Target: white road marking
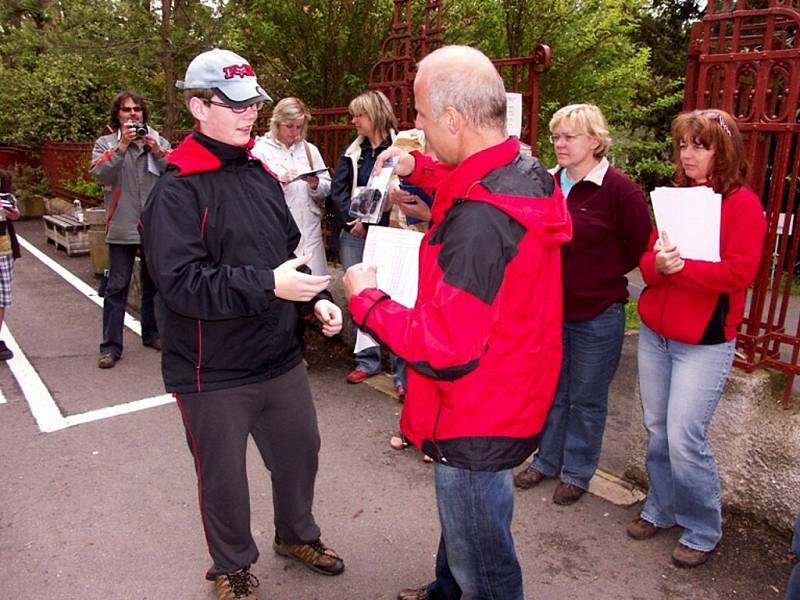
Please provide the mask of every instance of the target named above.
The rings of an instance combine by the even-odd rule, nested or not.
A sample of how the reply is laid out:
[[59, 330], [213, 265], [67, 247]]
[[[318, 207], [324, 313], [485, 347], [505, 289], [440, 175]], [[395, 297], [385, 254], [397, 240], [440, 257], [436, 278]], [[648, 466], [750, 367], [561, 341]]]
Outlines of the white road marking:
[[[4, 337], [10, 350], [14, 353], [14, 357], [7, 362], [24, 395], [41, 432], [53, 432], [77, 425], [163, 405], [175, 401], [170, 393], [64, 417], [49, 390], [23, 352], [6, 324], [6, 331]], [[19, 243], [32, 255], [54, 271], [84, 295], [101, 307], [103, 302], [94, 289], [75, 276], [19, 235]], [[126, 312], [124, 324], [137, 334], [141, 335], [140, 322]], [[0, 391], [0, 404], [6, 400]]]
[[[102, 308], [103, 304], [103, 299], [99, 297], [96, 290], [84, 282], [41, 251], [21, 236], [17, 236], [20, 244], [24, 248], [40, 261], [55, 272], [89, 299]], [[124, 324], [130, 329], [141, 337], [141, 326], [139, 321], [126, 312], [124, 320]]]

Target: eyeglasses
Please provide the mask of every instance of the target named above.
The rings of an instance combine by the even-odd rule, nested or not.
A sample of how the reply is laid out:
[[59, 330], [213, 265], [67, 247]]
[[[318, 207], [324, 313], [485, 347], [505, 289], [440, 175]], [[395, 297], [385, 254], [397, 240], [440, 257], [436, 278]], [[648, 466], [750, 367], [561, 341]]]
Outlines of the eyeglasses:
[[132, 107], [120, 107], [118, 111], [126, 113], [133, 112], [142, 112], [142, 107], [138, 106], [134, 106]]
[[551, 134], [548, 139], [554, 144], [558, 142], [562, 139], [569, 144], [573, 143], [577, 138], [585, 134], [580, 133], [578, 134]]
[[260, 101], [243, 107], [234, 107], [227, 104], [211, 100], [203, 100], [207, 104], [211, 104], [228, 109], [235, 114], [242, 114], [246, 113], [249, 109], [254, 108], [257, 112], [263, 107], [264, 103]]
[[716, 121], [727, 135], [728, 137], [732, 137], [732, 133], [728, 125], [725, 121], [720, 113], [716, 111], [703, 111], [701, 114], [711, 120]]

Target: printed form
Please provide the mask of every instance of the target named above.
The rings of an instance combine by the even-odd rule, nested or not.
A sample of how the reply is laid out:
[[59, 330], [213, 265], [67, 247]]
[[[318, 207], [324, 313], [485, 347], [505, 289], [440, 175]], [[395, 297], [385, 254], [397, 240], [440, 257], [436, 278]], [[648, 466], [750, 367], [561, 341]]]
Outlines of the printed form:
[[[409, 308], [414, 306], [417, 294], [418, 280], [419, 248], [424, 233], [414, 231], [373, 225], [368, 230], [362, 262], [364, 269], [375, 265], [378, 288], [385, 292], [395, 301]], [[359, 329], [357, 332], [354, 353], [378, 345], [371, 337]]]

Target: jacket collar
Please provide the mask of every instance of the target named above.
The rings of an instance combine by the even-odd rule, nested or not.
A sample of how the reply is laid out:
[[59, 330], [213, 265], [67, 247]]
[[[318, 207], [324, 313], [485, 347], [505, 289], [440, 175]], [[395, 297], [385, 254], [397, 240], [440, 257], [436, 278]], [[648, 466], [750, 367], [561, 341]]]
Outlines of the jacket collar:
[[251, 158], [250, 151], [255, 142], [251, 139], [246, 147], [233, 146], [220, 142], [194, 130], [183, 141], [168, 157], [168, 164], [173, 165], [179, 170], [179, 175], [184, 176], [203, 172], [216, 171], [225, 163], [245, 162]]

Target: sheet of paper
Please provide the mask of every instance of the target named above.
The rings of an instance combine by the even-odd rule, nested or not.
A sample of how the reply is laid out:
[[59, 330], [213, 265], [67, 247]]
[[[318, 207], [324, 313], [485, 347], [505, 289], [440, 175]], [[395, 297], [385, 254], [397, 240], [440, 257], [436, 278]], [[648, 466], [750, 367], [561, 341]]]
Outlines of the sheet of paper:
[[650, 194], [659, 235], [665, 230], [671, 243], [675, 244], [679, 250], [682, 258], [715, 262], [720, 262], [720, 224], [721, 196], [705, 185], [687, 188], [658, 187]]
[[507, 102], [507, 135], [512, 136], [521, 137], [523, 104], [522, 101], [522, 94], [518, 93], [506, 92]]
[[[368, 230], [362, 262], [365, 268], [375, 265], [378, 288], [385, 292], [395, 301], [409, 308], [413, 307], [416, 301], [418, 282], [418, 261], [419, 249], [423, 234], [415, 231], [373, 225]], [[366, 348], [378, 345], [370, 336], [358, 329], [354, 354]]]

